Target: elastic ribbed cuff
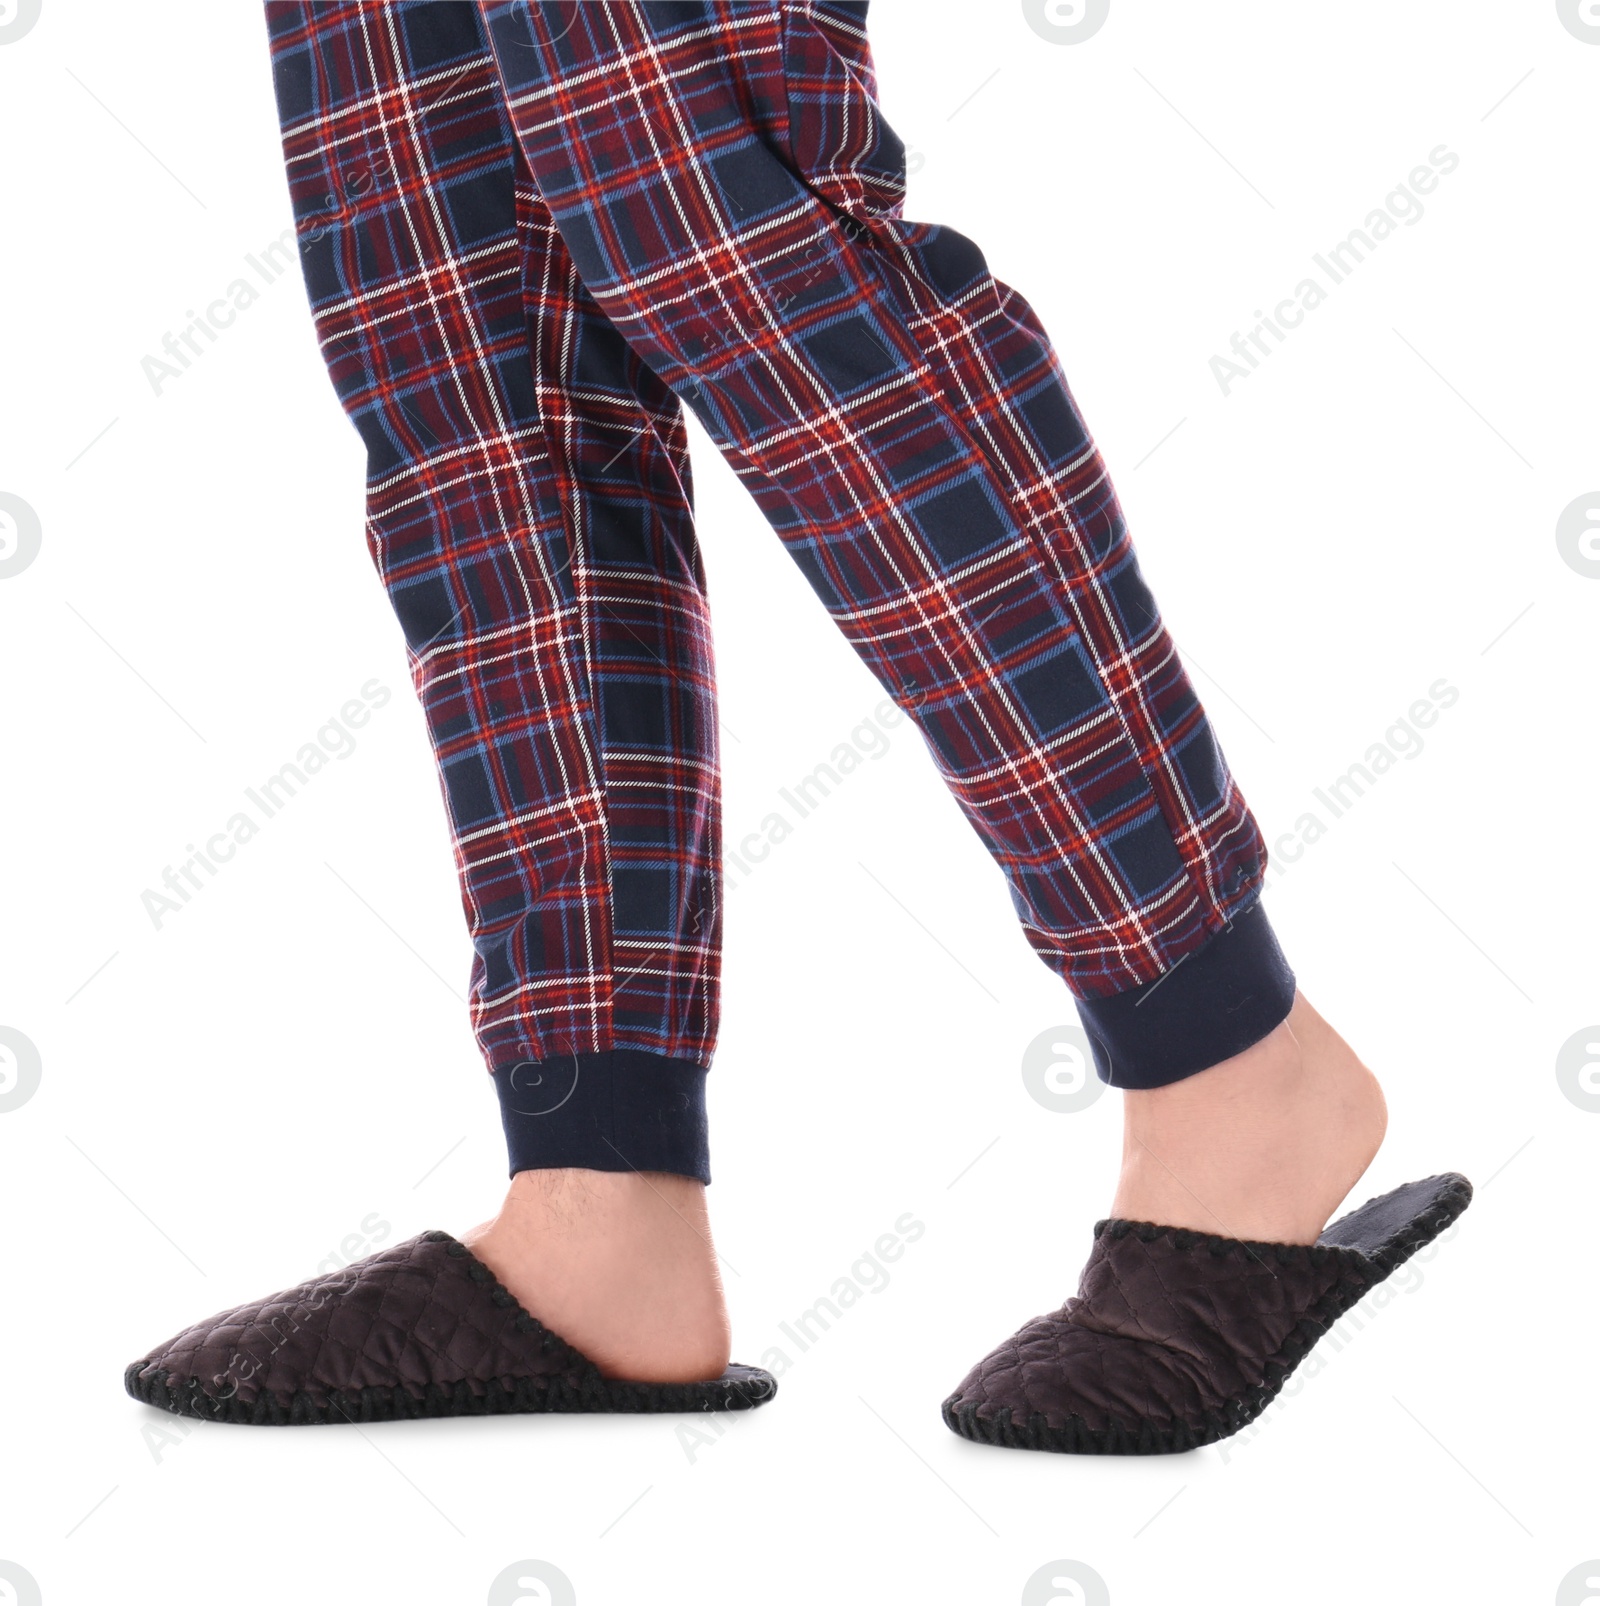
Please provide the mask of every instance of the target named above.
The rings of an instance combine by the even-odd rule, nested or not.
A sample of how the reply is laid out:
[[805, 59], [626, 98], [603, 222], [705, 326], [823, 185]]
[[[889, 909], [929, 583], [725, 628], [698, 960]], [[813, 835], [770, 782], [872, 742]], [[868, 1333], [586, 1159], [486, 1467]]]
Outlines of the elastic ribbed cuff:
[[522, 1062], [493, 1072], [508, 1149], [511, 1174], [530, 1169], [579, 1168], [613, 1172], [662, 1171], [710, 1183], [705, 1087], [706, 1069], [694, 1063], [642, 1051], [619, 1049], [553, 1057], [543, 1062]]
[[1158, 980], [1108, 998], [1080, 998], [1076, 1002], [1102, 1080], [1118, 1088], [1147, 1089], [1170, 1084], [1219, 1063], [1261, 1040], [1287, 1017], [1295, 995], [1295, 978], [1258, 900]]

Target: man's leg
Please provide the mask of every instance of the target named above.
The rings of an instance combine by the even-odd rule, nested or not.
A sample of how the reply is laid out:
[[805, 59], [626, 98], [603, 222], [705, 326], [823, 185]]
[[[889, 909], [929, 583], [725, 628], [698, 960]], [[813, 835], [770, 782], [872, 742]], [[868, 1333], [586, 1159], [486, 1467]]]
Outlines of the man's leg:
[[475, 1249], [532, 1312], [612, 1374], [644, 1379], [717, 1376], [727, 1360], [727, 1328], [702, 1197], [708, 1170], [703, 1085], [716, 1031], [719, 948], [717, 731], [710, 642], [681, 408], [588, 297], [516, 148], [477, 10], [472, 4], [273, 4], [267, 7], [285, 149], [309, 295], [334, 384], [368, 448], [368, 542], [405, 634], [445, 789], [474, 952], [472, 1020], [501, 1101], [514, 1181], [502, 1214], [471, 1237]]
[[[903, 147], [877, 111], [861, 3], [517, 4], [484, 5], [513, 123], [535, 181], [590, 293], [638, 353], [698, 413], [852, 644], [921, 729], [962, 807], [1005, 871], [1028, 938], [1077, 995], [1102, 1076], [1128, 1093], [1129, 1153], [1118, 1209], [1232, 1232], [1248, 1219], [1266, 1236], [1314, 1236], [1381, 1137], [1381, 1095], [1353, 1054], [1302, 1002], [1258, 902], [1266, 851], [1140, 574], [1116, 499], [1041, 326], [1021, 296], [993, 279], [977, 246], [952, 230], [903, 221]], [[1220, 1126], [1236, 1135], [1221, 1169], [1201, 1152]]]

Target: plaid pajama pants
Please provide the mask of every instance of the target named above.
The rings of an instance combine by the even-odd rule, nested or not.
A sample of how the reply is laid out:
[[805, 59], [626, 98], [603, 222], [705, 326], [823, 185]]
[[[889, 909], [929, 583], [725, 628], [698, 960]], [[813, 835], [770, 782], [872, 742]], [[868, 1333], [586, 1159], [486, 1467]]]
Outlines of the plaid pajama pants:
[[325, 3], [267, 0], [275, 83], [303, 269], [322, 352], [367, 452], [368, 543], [404, 633], [442, 777], [474, 949], [473, 1023], [500, 1096], [512, 1165], [664, 1170], [708, 1177], [703, 1085], [717, 1030], [720, 927], [718, 749], [711, 642], [682, 403], [694, 410], [851, 644], [919, 729], [965, 813], [1002, 868], [1028, 939], [1076, 997], [1103, 1077], [1119, 1086], [1157, 1086], [1240, 1051], [1287, 1015], [1294, 983], [1258, 903], [1265, 849], [1141, 576], [1115, 495], [1038, 318], [960, 233], [903, 219], [904, 150], [879, 110], [862, 2]]

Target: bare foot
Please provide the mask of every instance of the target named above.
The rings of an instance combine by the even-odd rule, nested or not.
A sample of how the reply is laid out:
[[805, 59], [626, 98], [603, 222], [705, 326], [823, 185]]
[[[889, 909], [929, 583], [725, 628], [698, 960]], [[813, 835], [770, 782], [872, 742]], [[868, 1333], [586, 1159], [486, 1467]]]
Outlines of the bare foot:
[[593, 1361], [609, 1377], [652, 1382], [699, 1381], [720, 1377], [730, 1359], [730, 1328], [701, 1184], [677, 1175], [565, 1169], [517, 1172], [497, 1217], [463, 1235], [463, 1240], [531, 1314]]
[[1334, 1210], [1365, 1171], [1382, 1142], [1387, 1120], [1384, 1096], [1373, 1074], [1299, 992], [1286, 1022], [1250, 1049], [1199, 1073], [1158, 1089], [1124, 1092], [1124, 1160], [1112, 1212], [1116, 1216], [1250, 1240], [1306, 1244], [1314, 1242]]

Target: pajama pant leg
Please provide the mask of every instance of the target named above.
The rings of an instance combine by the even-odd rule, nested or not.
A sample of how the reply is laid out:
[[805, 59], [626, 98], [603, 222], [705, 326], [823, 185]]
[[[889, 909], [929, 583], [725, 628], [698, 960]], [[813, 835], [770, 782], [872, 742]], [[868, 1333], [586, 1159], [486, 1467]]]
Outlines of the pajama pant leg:
[[1028, 939], [1077, 996], [1102, 1076], [1120, 1086], [1153, 1086], [1203, 1068], [1259, 1040], [1289, 1013], [1294, 981], [1258, 904], [1266, 852], [1140, 573], [1114, 492], [1039, 321], [1020, 295], [991, 276], [978, 246], [953, 230], [903, 220], [904, 149], [878, 110], [863, 5], [842, 0], [516, 3], [482, 5], [518, 143], [586, 288], [638, 355], [693, 409], [757, 501], [841, 629], [895, 700], [916, 719], [950, 788], [1005, 872]]
[[716, 1028], [720, 921], [716, 717], [702, 569], [694, 535], [686, 436], [678, 400], [627, 345], [585, 290], [515, 143], [477, 7], [467, 3], [324, 5], [269, 0], [267, 15], [296, 227], [317, 334], [338, 394], [367, 447], [368, 544], [401, 625], [439, 764], [474, 950], [470, 1000], [475, 1030], [500, 1095], [512, 1171], [539, 1166], [664, 1170], [708, 1179], [703, 1083]]

